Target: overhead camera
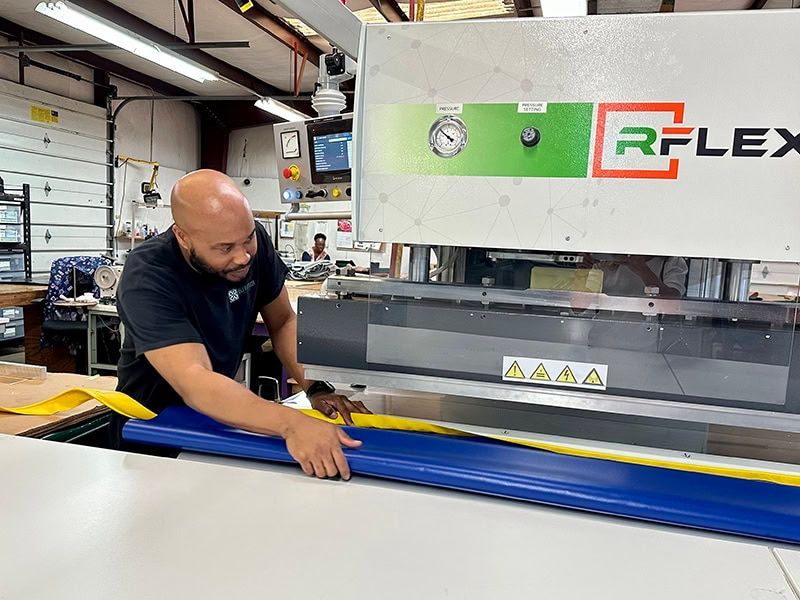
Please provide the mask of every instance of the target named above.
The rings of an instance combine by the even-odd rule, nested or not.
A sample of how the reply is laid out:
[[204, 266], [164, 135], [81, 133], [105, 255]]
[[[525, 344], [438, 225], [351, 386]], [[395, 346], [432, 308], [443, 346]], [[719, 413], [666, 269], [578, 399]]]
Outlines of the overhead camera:
[[325, 55], [325, 64], [327, 72], [330, 77], [334, 77], [345, 74], [346, 69], [346, 56], [338, 49], [334, 47], [332, 53]]

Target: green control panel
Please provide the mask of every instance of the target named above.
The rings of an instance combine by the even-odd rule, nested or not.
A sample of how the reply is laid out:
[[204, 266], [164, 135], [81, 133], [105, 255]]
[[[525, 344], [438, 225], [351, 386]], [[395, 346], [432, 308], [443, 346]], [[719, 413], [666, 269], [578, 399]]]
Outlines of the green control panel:
[[382, 150], [375, 159], [379, 170], [386, 174], [401, 174], [518, 177], [559, 177], [582, 178], [587, 176], [593, 107], [593, 103], [547, 103], [542, 112], [522, 112], [519, 104], [459, 104], [452, 113], [442, 115], [440, 106], [433, 104], [382, 105], [370, 107], [368, 117], [371, 126], [367, 126], [368, 135], [379, 135], [386, 143], [379, 144]]

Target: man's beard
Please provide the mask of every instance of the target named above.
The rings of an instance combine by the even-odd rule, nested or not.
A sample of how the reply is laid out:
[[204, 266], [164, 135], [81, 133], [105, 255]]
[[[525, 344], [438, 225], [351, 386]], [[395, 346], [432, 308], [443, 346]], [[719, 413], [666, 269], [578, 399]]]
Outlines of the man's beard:
[[189, 252], [189, 261], [191, 266], [196, 270], [204, 274], [224, 279], [228, 281], [227, 275], [233, 273], [246, 272], [252, 263], [252, 257], [248, 264], [245, 267], [237, 269], [217, 270], [210, 266], [197, 255], [192, 247]]

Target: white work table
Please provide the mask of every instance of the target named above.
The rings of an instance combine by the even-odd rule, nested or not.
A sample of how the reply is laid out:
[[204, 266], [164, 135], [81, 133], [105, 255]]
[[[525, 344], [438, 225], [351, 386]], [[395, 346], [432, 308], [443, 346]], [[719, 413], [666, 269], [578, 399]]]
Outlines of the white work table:
[[291, 598], [363, 599], [426, 598], [538, 598], [554, 600], [792, 599], [796, 598], [769, 545], [737, 538], [728, 538], [498, 499], [357, 477], [350, 482], [310, 480], [292, 466], [263, 466], [252, 469], [159, 458], [0, 435], [0, 471], [3, 475], [0, 512], [3, 516], [0, 540], [0, 598], [7, 600], [65, 598], [135, 600], [154, 598], [186, 599]]
[[800, 598], [800, 550], [788, 549], [781, 548], [775, 551], [783, 568], [787, 575], [787, 579], [791, 582], [795, 592]]

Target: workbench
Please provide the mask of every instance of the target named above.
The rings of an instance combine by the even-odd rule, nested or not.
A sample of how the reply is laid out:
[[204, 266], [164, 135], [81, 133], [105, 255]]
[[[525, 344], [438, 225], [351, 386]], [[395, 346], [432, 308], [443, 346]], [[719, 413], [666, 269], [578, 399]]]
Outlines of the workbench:
[[[6, 434], [69, 441], [93, 433], [105, 426], [110, 415], [110, 411], [97, 401], [90, 401], [78, 407], [50, 416], [27, 416], [5, 413], [0, 413], [0, 434]], [[15, 379], [11, 377], [0, 377], [0, 404], [9, 407], [24, 406], [47, 399], [69, 389], [80, 387], [107, 390], [115, 389], [117, 381], [115, 377], [92, 377], [69, 373], [48, 373], [45, 379]]]
[[48, 285], [32, 284], [0, 283], [0, 308], [20, 306], [24, 307], [33, 303], [34, 301], [42, 299], [47, 295]]
[[[521, 598], [647, 600], [722, 598], [728, 600], [796, 598], [769, 545], [737, 538], [710, 535], [441, 490], [360, 478], [348, 482], [308, 479], [294, 466], [261, 465], [245, 468], [181, 461], [42, 441], [0, 436], [0, 469], [7, 484], [0, 496], [0, 513], [7, 516], [0, 541], [0, 595], [5, 600], [48, 600], [72, 589], [85, 598], [141, 599], [158, 597], [204, 599], [261, 597], [312, 598]], [[797, 552], [785, 547], [784, 560], [796, 567]]]

